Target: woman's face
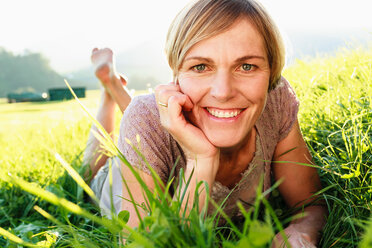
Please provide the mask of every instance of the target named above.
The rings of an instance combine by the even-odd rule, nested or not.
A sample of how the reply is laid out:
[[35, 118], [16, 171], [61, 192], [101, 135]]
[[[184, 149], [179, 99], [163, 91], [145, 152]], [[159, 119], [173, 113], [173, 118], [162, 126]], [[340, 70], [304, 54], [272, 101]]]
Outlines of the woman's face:
[[240, 19], [230, 29], [216, 36], [202, 41], [193, 46], [188, 52], [179, 71], [178, 80], [182, 92], [189, 96], [194, 105], [192, 112], [186, 115], [192, 123], [200, 128], [212, 144], [221, 148], [232, 148], [239, 147], [244, 144], [249, 136], [251, 130], [262, 112], [265, 105], [269, 83], [270, 73], [270, 68], [265, 50], [263, 39], [248, 19]]

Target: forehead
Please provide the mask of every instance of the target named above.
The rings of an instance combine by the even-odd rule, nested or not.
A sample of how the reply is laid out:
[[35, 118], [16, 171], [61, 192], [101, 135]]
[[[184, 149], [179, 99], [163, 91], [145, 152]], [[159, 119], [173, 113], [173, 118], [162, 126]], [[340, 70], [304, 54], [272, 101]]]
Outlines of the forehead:
[[241, 18], [236, 21], [230, 28], [223, 32], [217, 35], [207, 39], [201, 41], [195, 44], [187, 53], [185, 59], [190, 56], [215, 56], [221, 54], [225, 54], [230, 56], [228, 57], [234, 57], [234, 53], [236, 56], [247, 55], [253, 55], [262, 56], [266, 58], [266, 51], [263, 37], [249, 19], [245, 18]]

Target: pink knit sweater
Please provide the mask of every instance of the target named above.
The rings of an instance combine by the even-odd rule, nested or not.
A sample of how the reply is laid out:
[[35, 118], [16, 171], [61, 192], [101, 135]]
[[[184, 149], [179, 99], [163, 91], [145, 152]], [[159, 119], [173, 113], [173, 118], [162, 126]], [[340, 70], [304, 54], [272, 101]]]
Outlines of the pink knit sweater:
[[[260, 175], [264, 174], [264, 191], [270, 187], [271, 162], [277, 143], [288, 135], [297, 117], [298, 107], [299, 103], [292, 88], [286, 80], [282, 77], [281, 81], [275, 89], [269, 92], [265, 108], [262, 114], [255, 125], [257, 131], [255, 156], [244, 173], [242, 181], [239, 183], [232, 193], [230, 189], [218, 182], [215, 182], [211, 191], [211, 196], [216, 202], [220, 202], [228, 195], [230, 195], [225, 207], [225, 212], [230, 216], [238, 215], [238, 211], [235, 204], [239, 200], [248, 207], [252, 204], [255, 198], [255, 189], [259, 181]], [[118, 144], [119, 149], [130, 163], [148, 173], [151, 173], [143, 161], [125, 140], [125, 138], [129, 139], [134, 146], [138, 147], [151, 167], [157, 172], [165, 184], [168, 180], [172, 169], [175, 165], [175, 175], [178, 175], [181, 168], [185, 168], [186, 163], [185, 156], [180, 146], [166, 130], [161, 126], [158, 108], [154, 95], [143, 95], [134, 98], [125, 112], [121, 122], [120, 133]], [[137, 134], [140, 138], [140, 143], [137, 142]]]

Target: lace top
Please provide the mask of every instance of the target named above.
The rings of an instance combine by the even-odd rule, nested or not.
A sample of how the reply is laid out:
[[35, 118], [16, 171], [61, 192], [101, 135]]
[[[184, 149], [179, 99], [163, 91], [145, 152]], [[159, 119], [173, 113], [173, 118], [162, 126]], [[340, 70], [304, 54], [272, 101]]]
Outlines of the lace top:
[[[260, 139], [256, 135], [256, 150], [254, 156], [252, 160], [249, 164], [246, 170], [242, 173], [242, 177], [239, 183], [232, 189], [230, 189], [226, 186], [217, 181], [215, 181], [211, 191], [211, 198], [219, 205], [227, 198], [223, 208], [224, 212], [229, 216], [233, 216], [240, 217], [241, 215], [236, 204], [239, 200], [247, 210], [253, 204], [255, 200], [256, 190], [259, 183], [261, 177], [264, 173], [265, 166], [263, 158], [262, 149]], [[210, 203], [209, 208], [209, 213], [214, 212], [214, 208]]]

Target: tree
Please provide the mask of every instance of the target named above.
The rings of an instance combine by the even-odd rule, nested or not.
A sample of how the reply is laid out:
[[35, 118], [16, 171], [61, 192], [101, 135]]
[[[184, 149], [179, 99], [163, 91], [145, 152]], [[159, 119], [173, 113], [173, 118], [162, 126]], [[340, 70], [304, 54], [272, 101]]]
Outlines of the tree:
[[63, 77], [61, 76], [50, 67], [49, 62], [41, 53], [34, 53], [27, 51], [20, 55], [14, 55], [13, 53], [9, 52], [2, 48], [0, 48], [0, 97], [5, 97], [7, 93], [22, 89], [33, 89], [39, 92], [45, 92], [52, 87], [65, 87]]

